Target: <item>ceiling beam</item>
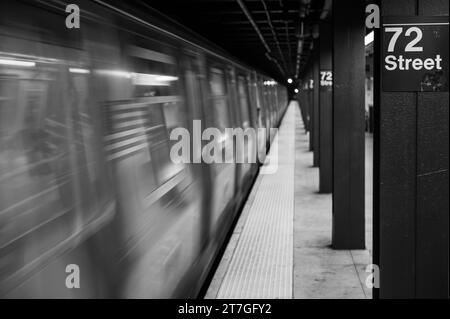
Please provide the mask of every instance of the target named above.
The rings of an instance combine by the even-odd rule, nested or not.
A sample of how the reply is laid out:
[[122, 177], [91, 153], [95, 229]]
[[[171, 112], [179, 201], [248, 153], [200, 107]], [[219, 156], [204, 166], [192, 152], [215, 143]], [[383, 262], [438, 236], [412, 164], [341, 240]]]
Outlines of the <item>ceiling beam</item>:
[[267, 43], [266, 44], [264, 36], [261, 33], [257, 25], [257, 24], [252, 17], [251, 14], [246, 7], [242, 0], [236, 0], [239, 5], [246, 16], [255, 29], [261, 39], [261, 40], [266, 48], [265, 56], [270, 60], [275, 63], [280, 70], [281, 71], [281, 75], [285, 75], [285, 71], [280, 65], [277, 60], [272, 57], [271, 56], [271, 50]]

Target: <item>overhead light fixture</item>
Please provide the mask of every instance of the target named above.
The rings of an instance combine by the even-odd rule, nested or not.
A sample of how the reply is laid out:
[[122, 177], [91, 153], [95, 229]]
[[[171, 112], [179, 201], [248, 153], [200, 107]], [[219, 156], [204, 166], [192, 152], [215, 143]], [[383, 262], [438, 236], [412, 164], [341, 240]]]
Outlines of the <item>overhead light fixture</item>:
[[117, 70], [95, 70], [95, 73], [102, 75], [120, 77], [127, 78], [132, 80], [133, 85], [142, 86], [169, 86], [170, 82], [179, 80], [179, 77], [169, 75], [151, 74], [136, 73]]
[[71, 73], [82, 74], [90, 74], [90, 71], [88, 69], [76, 68], [69, 68], [69, 72]]
[[294, 83], [293, 82], [292, 78], [288, 78], [287, 82], [290, 84]]
[[149, 86], [169, 86], [171, 81], [177, 81], [179, 78], [175, 76], [163, 75], [155, 74], [151, 74], [133, 73], [132, 76], [134, 85]]
[[294, 91], [296, 94], [299, 93], [299, 90], [296, 88]]
[[95, 70], [95, 73], [100, 74], [98, 75], [113, 76], [118, 77], [131, 78], [131, 73], [123, 71], [117, 70]]
[[18, 66], [25, 67], [32, 67], [36, 66], [36, 63], [31, 61], [16, 60], [10, 59], [2, 59], [4, 58], [0, 59], [0, 65]]
[[365, 36], [365, 46], [366, 46], [373, 42], [374, 40], [374, 31], [371, 31], [370, 33]]
[[154, 76], [156, 80], [161, 81], [169, 81], [167, 82], [173, 81], [177, 81], [179, 78], [175, 76], [161, 75], [151, 75], [149, 76]]

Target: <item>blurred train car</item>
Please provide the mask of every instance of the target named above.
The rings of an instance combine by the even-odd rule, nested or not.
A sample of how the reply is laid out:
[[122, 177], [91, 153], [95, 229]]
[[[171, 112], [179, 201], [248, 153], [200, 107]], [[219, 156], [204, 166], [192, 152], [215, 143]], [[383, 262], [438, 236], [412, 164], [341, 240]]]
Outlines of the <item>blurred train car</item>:
[[[170, 158], [170, 150], [174, 142], [169, 137], [173, 128], [183, 127], [193, 134], [193, 120], [201, 120], [202, 127], [231, 128], [277, 127], [287, 106], [287, 91], [268, 77], [238, 62], [211, 44], [162, 17], [154, 17], [135, 10], [121, 1], [72, 1], [81, 8], [81, 29], [67, 29], [65, 25], [67, 1], [19, 1], [0, 2], [0, 298], [154, 298], [197, 297], [259, 170], [259, 163], [175, 164]], [[66, 265], [77, 264], [80, 270], [80, 288], [71, 290], [66, 287]], [[269, 134], [263, 139], [246, 141], [246, 147], [258, 148], [261, 154], [274, 137]], [[263, 154], [258, 161], [264, 162]]]

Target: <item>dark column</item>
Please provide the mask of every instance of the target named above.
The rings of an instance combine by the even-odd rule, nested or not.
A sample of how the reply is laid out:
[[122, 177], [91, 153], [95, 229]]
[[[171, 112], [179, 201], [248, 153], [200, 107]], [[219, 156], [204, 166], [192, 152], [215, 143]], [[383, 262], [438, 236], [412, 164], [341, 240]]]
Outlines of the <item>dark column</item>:
[[309, 124], [309, 114], [307, 105], [306, 100], [307, 102], [306, 95], [307, 93], [305, 89], [304, 91], [303, 84], [303, 80], [302, 82], [299, 93], [297, 95], [298, 102], [300, 107], [301, 114], [305, 129], [305, 133], [310, 131]]
[[365, 247], [365, 209], [364, 202], [365, 192], [364, 175], [365, 155], [365, 134], [364, 130], [365, 118], [364, 104], [365, 98], [365, 50], [364, 46], [365, 26], [365, 1], [359, 0], [351, 1], [333, 1], [333, 8], [333, 145], [333, 211], [332, 244], [335, 249], [361, 249]]
[[306, 80], [307, 84], [307, 101], [310, 119], [309, 151], [313, 151], [314, 149], [314, 143], [315, 127], [314, 129], [315, 124], [314, 120], [315, 116], [314, 111], [314, 107], [313, 100], [314, 100], [312, 84], [313, 76], [313, 70], [312, 66], [310, 66], [307, 72]]
[[312, 78], [313, 82], [312, 95], [313, 95], [312, 104], [314, 117], [313, 119], [314, 123], [313, 128], [314, 128], [313, 141], [313, 167], [319, 167], [320, 149], [319, 145], [320, 131], [320, 124], [319, 101], [319, 61], [318, 56], [319, 56], [317, 48], [313, 52]]
[[[378, 226], [378, 242], [374, 242], [374, 252], [380, 268], [379, 298], [448, 298], [448, 173], [448, 149], [449, 141], [448, 120], [449, 92], [386, 92], [380, 91], [379, 108], [375, 108], [376, 116], [375, 139], [379, 139], [379, 145], [375, 149], [375, 158], [374, 185], [377, 189], [374, 193], [374, 221]], [[381, 0], [381, 16], [449, 15], [449, 2], [434, 0], [409, 0], [395, 1]], [[381, 63], [380, 53], [377, 57]]]
[[[319, 191], [322, 193], [332, 193], [332, 165], [333, 161], [332, 144], [332, 85], [326, 85], [329, 83], [320, 83], [320, 77], [319, 80], [319, 123], [320, 128], [319, 147], [319, 165], [320, 169], [319, 174]], [[320, 26], [319, 49], [319, 71], [325, 72], [332, 71], [332, 44], [331, 23], [324, 23]]]

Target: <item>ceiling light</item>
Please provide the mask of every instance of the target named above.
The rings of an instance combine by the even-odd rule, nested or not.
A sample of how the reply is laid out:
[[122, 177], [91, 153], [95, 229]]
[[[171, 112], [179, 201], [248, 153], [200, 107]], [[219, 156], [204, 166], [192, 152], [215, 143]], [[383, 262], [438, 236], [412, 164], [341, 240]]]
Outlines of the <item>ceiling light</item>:
[[0, 65], [18, 66], [27, 67], [33, 67], [37, 64], [35, 62], [27, 61], [16, 60], [8, 59], [0, 59]]
[[71, 73], [84, 74], [90, 74], [90, 71], [86, 69], [78, 68], [69, 68], [69, 72]]

